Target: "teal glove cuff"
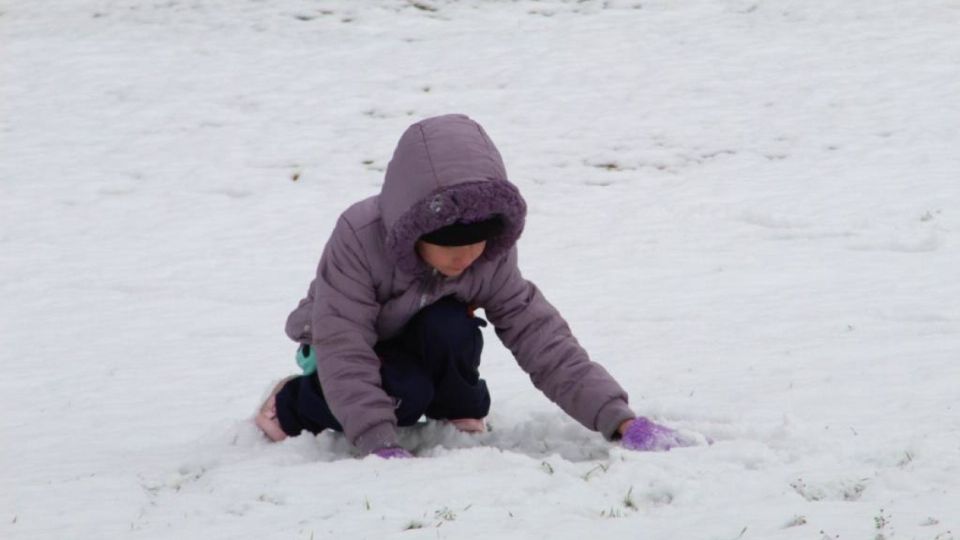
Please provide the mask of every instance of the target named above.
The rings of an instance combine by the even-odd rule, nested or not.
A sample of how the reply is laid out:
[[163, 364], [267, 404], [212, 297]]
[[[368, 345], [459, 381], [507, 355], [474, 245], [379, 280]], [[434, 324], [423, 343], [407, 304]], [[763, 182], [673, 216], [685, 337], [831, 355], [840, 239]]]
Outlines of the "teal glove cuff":
[[296, 354], [296, 361], [298, 365], [302, 370], [304, 375], [309, 375], [316, 372], [316, 354], [314, 349], [312, 346], [304, 344], [299, 347]]

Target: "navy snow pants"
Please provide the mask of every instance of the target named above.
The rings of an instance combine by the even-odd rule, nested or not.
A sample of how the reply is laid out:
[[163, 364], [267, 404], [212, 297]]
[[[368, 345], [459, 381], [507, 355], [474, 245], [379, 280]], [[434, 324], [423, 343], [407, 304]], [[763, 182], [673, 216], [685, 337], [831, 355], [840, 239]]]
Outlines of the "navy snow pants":
[[[381, 361], [380, 371], [383, 389], [397, 401], [395, 410], [398, 426], [414, 425], [423, 415], [435, 419], [484, 418], [489, 413], [490, 397], [485, 381], [479, 378], [478, 370], [483, 341], [479, 327], [487, 323], [469, 312], [467, 305], [449, 296], [423, 309], [410, 320], [398, 337], [377, 344], [374, 349]], [[295, 436], [306, 430], [315, 434], [325, 429], [342, 430], [340, 422], [335, 418], [326, 401], [316, 373], [297, 377], [287, 382], [276, 396], [277, 416], [282, 428], [288, 435]]]

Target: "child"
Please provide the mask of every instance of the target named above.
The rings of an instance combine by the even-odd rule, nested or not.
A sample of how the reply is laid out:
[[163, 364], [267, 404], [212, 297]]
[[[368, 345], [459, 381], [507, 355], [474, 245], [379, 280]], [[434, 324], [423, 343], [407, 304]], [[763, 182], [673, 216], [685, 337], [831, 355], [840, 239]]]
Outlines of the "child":
[[446, 115], [423, 120], [406, 129], [389, 163], [381, 193], [354, 204], [339, 217], [306, 297], [286, 320], [287, 336], [301, 344], [297, 357], [307, 374], [282, 380], [265, 401], [254, 421], [271, 440], [329, 429], [340, 431], [361, 451], [387, 458], [412, 456], [398, 445], [397, 427], [415, 424], [421, 416], [448, 420], [462, 431], [483, 432], [491, 399], [485, 381], [478, 377], [484, 320], [473, 316], [473, 308], [482, 307], [502, 340], [538, 389], [584, 426], [636, 450], [665, 450], [684, 443], [675, 431], [636, 416], [627, 404], [627, 394], [599, 364], [590, 361], [561, 316], [534, 285], [520, 275], [515, 244], [524, 227], [526, 205], [516, 187], [509, 181], [499, 152], [481, 126], [464, 115]]

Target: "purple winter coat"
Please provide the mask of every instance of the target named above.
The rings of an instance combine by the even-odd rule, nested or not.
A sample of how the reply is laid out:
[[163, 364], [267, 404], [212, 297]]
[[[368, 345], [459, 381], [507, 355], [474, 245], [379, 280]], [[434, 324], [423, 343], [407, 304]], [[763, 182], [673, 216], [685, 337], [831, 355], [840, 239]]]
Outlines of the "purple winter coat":
[[[448, 295], [484, 309], [497, 334], [538, 389], [584, 426], [612, 439], [620, 423], [635, 416], [627, 404], [627, 395], [601, 365], [592, 362], [572, 334], [564, 319], [533, 284], [523, 278], [518, 268], [516, 242], [523, 228], [527, 208], [516, 187], [509, 182], [498, 150], [481, 126], [464, 115], [446, 115], [421, 121], [406, 129], [389, 164], [381, 193], [352, 205], [339, 218], [319, 262], [317, 273], [305, 297], [287, 319], [286, 332], [291, 339], [314, 346], [317, 358], [317, 375], [328, 403], [350, 442], [365, 452], [397, 444], [394, 400], [383, 391], [379, 371], [381, 361], [372, 349], [376, 342], [394, 337], [420, 309]], [[457, 221], [474, 222], [496, 215], [501, 215], [506, 225], [501, 235], [490, 240], [481, 258], [459, 276], [448, 278], [428, 267], [415, 252], [415, 243], [421, 235]]]

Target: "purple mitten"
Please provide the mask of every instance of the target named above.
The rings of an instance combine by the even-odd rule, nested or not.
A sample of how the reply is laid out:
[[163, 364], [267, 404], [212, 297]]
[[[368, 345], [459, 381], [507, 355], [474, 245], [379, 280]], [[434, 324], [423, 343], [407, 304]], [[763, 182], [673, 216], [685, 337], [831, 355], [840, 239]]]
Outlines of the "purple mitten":
[[374, 451], [373, 453], [379, 457], [384, 459], [405, 458], [410, 458], [415, 457], [410, 452], [400, 447], [385, 447]]
[[674, 430], [657, 424], [644, 417], [638, 417], [628, 426], [622, 437], [622, 446], [630, 450], [645, 451], [667, 451], [674, 447], [690, 445]]

